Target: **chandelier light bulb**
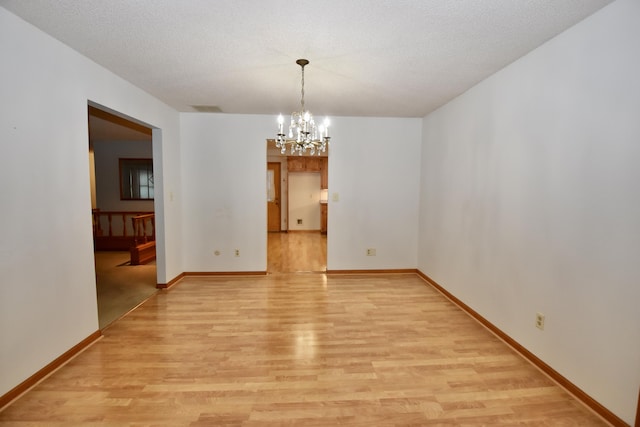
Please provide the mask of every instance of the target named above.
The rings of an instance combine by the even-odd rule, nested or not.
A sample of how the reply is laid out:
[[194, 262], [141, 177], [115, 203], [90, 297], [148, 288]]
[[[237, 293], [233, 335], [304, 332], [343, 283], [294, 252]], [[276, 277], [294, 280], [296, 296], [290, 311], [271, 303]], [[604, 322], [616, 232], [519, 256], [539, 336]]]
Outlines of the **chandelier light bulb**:
[[283, 134], [283, 130], [284, 118], [281, 114], [278, 117], [278, 133], [279, 135]]

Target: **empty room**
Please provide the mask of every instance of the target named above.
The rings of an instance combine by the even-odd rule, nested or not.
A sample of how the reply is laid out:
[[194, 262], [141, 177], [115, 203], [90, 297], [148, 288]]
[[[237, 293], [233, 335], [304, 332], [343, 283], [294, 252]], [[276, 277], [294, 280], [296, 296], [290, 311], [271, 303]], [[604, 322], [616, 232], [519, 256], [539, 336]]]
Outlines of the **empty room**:
[[[640, 190], [640, 25], [639, 0], [337, 1], [150, 1], [0, 0], [0, 275], [0, 425], [368, 425], [513, 425], [640, 426]], [[134, 286], [117, 276], [112, 290], [100, 291], [98, 254], [119, 255], [116, 268], [133, 270], [139, 264], [150, 282], [139, 298], [104, 320], [105, 294], [124, 301]], [[144, 144], [118, 127], [118, 122], [137, 130]], [[94, 117], [111, 117], [108, 129], [98, 129]]]

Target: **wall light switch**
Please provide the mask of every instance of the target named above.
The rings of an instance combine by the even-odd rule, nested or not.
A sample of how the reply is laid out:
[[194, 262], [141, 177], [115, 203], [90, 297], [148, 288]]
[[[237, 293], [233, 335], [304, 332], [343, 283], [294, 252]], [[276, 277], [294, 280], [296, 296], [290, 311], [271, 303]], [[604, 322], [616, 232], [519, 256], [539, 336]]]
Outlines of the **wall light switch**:
[[337, 202], [339, 201], [339, 193], [332, 193], [332, 201]]

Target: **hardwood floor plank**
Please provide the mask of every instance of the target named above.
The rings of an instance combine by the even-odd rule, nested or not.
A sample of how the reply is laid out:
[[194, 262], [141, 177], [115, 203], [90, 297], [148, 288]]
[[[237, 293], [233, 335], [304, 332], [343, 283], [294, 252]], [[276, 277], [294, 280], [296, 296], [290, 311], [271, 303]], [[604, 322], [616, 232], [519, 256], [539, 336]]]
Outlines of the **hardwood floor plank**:
[[0, 425], [181, 425], [192, 426], [219, 425], [246, 426], [285, 425], [407, 426], [510, 425], [528, 426], [555, 425], [603, 426], [608, 425], [415, 275], [327, 276], [323, 274], [281, 274], [264, 276], [187, 277], [169, 291], [159, 293], [104, 331], [104, 337], [0, 413]]
[[318, 232], [272, 233], [268, 233], [268, 247], [267, 272], [272, 273], [313, 272], [325, 272], [327, 259], [327, 236]]

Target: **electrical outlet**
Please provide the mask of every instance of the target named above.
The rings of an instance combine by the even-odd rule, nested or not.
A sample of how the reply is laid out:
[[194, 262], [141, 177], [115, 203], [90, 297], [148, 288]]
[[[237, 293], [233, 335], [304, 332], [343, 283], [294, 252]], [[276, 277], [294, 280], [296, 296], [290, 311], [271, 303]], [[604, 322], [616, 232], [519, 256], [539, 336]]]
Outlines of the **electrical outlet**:
[[240, 251], [239, 249], [235, 249], [234, 253], [235, 255], [235, 257], [239, 257], [240, 255]]
[[543, 330], [544, 330], [545, 318], [544, 314], [540, 313], [536, 313], [536, 316], [535, 325], [538, 329]]
[[374, 248], [368, 248], [366, 252], [366, 255], [369, 256], [376, 256], [376, 249]]

